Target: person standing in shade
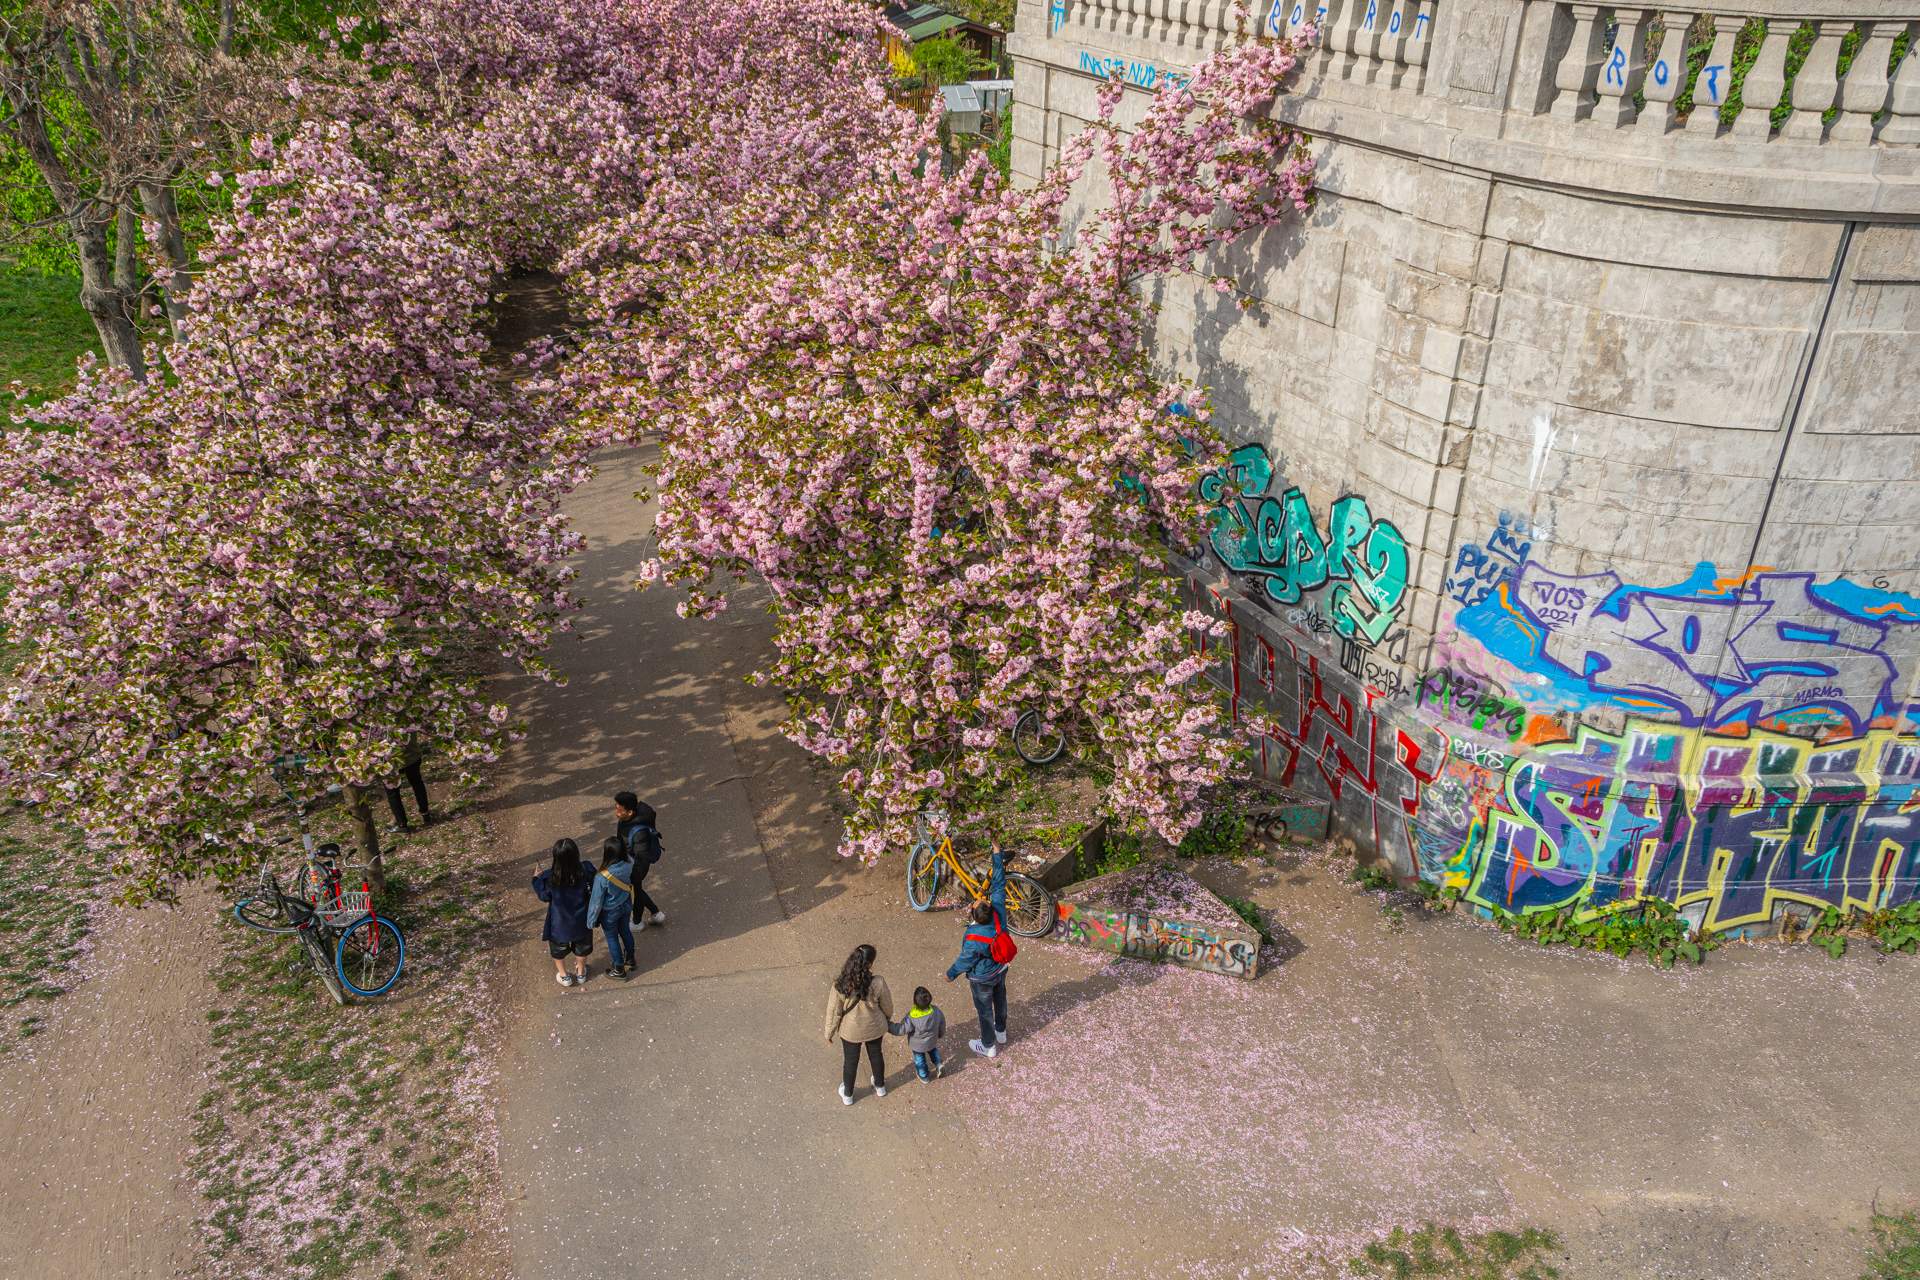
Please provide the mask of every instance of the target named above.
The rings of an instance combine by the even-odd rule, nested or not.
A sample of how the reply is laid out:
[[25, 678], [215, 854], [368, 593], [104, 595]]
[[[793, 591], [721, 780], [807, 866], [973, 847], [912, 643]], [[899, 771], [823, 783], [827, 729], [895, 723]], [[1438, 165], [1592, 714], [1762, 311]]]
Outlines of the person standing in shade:
[[586, 916], [587, 928], [600, 927], [603, 931], [610, 960], [610, 974], [625, 981], [631, 972], [634, 961], [634, 946], [630, 920], [633, 903], [633, 862], [618, 837], [610, 837], [604, 842], [601, 867], [594, 878]]
[[662, 842], [657, 827], [657, 815], [652, 807], [640, 801], [632, 791], [621, 791], [614, 796], [617, 825], [617, 837], [629, 854], [633, 865], [634, 929], [641, 932], [650, 925], [664, 925], [667, 918], [644, 888], [644, 878], [661, 856]]
[[419, 815], [420, 824], [424, 827], [431, 824], [433, 819], [429, 804], [428, 794], [422, 773], [423, 754], [417, 746], [410, 746], [404, 757], [398, 777], [384, 784], [385, 795], [393, 818], [393, 831], [404, 833], [411, 830], [398, 782], [404, 780], [412, 792]]
[[886, 1096], [883, 1042], [892, 1021], [893, 1006], [886, 981], [871, 971], [878, 952], [870, 945], [864, 943], [853, 950], [829, 990], [826, 1003], [825, 1037], [830, 1046], [837, 1038], [843, 1049], [843, 1076], [838, 1095], [845, 1106], [854, 1104], [853, 1090], [859, 1059], [863, 1046], [869, 1060], [874, 1096]]
[[963, 975], [968, 979], [980, 1028], [979, 1038], [969, 1041], [968, 1047], [975, 1053], [990, 1058], [997, 1056], [998, 1047], [1007, 1043], [1007, 1016], [1006, 974], [1009, 966], [993, 957], [994, 940], [1004, 929], [1006, 902], [1006, 879], [1003, 853], [996, 844], [991, 855], [992, 872], [988, 897], [974, 902], [958, 956], [946, 975], [950, 982]]
[[586, 919], [588, 904], [596, 869], [591, 862], [582, 859], [575, 841], [563, 837], [554, 844], [550, 868], [532, 877], [533, 892], [548, 907], [541, 939], [547, 943], [556, 969], [556, 981], [565, 988], [581, 985], [586, 981], [586, 959], [592, 952], [592, 933]]

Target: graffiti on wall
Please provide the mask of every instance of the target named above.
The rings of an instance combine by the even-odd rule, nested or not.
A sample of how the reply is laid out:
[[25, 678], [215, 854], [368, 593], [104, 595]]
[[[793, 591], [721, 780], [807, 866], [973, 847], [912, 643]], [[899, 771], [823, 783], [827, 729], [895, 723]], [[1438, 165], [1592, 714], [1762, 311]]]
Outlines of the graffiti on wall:
[[1226, 465], [1201, 481], [1201, 497], [1213, 506], [1210, 536], [1211, 549], [1231, 571], [1259, 580], [1265, 595], [1274, 602], [1291, 605], [1331, 584], [1329, 612], [1332, 629], [1344, 638], [1372, 645], [1381, 643], [1394, 624], [1407, 589], [1409, 558], [1406, 540], [1392, 523], [1374, 518], [1364, 497], [1349, 494], [1333, 503], [1323, 535], [1301, 489], [1291, 486], [1275, 497], [1268, 492], [1275, 470], [1265, 447], [1250, 444], [1233, 451]]
[[1703, 563], [1686, 580], [1667, 587], [1626, 585], [1615, 573], [1561, 575], [1530, 559], [1489, 593], [1458, 610], [1454, 625], [1493, 658], [1511, 665], [1549, 708], [1580, 711], [1601, 705], [1712, 729], [1828, 727], [1848, 734], [1906, 718], [1908, 693], [1896, 659], [1920, 639], [1920, 600], [1902, 593], [1759, 566], [1732, 576]]
[[1064, 901], [1059, 903], [1055, 936], [1065, 941], [1140, 959], [1171, 962], [1185, 967], [1236, 977], [1254, 978], [1258, 968], [1258, 938], [1250, 934], [1239, 936], [1201, 924], [1162, 918], [1151, 914]]
[[1913, 899], [1920, 880], [1920, 742], [1884, 729], [1834, 745], [1761, 730], [1740, 739], [1662, 722], [1634, 721], [1617, 734], [1584, 727], [1573, 740], [1542, 746], [1498, 769], [1457, 769], [1423, 788], [1417, 823], [1420, 874], [1434, 882], [1461, 887], [1468, 902], [1513, 913], [1571, 907], [1589, 916], [1651, 897], [1671, 903], [1714, 932], [1773, 922], [1783, 906], [1875, 910]]
[[[1104, 56], [1082, 49], [1078, 55], [1078, 69], [1103, 79], [1118, 79], [1126, 84], [1148, 89], [1155, 89], [1164, 82], [1175, 88], [1184, 87], [1192, 78], [1187, 74], [1157, 67], [1153, 64], [1116, 56]], [[1064, 23], [1064, 9], [1060, 20]]]
[[1527, 559], [1532, 547], [1533, 532], [1520, 517], [1504, 512], [1500, 515], [1498, 528], [1490, 534], [1484, 543], [1463, 542], [1457, 551], [1453, 568], [1445, 583], [1446, 597], [1464, 605], [1478, 604], [1507, 582]]
[[1194, 590], [1192, 602], [1230, 625], [1209, 651], [1211, 675], [1231, 691], [1235, 718], [1260, 716], [1255, 765], [1270, 780], [1329, 799], [1338, 831], [1385, 854], [1382, 834], [1402, 833], [1409, 869], [1489, 910], [1607, 912], [1653, 897], [1671, 903], [1711, 932], [1767, 926], [1787, 910], [1880, 909], [1920, 898], [1920, 715], [1912, 672], [1920, 650], [1920, 597], [1760, 564], [1730, 575], [1706, 563], [1673, 585], [1637, 586], [1613, 572], [1557, 573], [1537, 557], [1550, 534], [1517, 515], [1457, 551], [1444, 584], [1454, 633], [1431, 668], [1412, 671], [1399, 618], [1410, 570], [1407, 543], [1357, 495], [1341, 499], [1319, 526], [1298, 488], [1275, 489], [1274, 465], [1263, 447], [1245, 446], [1201, 485], [1215, 513], [1209, 543], [1232, 584]]

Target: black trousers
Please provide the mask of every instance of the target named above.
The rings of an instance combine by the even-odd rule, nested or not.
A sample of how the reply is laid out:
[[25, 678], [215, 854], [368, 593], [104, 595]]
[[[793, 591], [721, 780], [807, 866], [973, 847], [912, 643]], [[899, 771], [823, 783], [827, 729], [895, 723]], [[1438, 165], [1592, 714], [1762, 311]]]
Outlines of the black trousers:
[[[427, 790], [422, 775], [420, 762], [416, 760], [405, 765], [402, 770], [402, 775], [412, 791], [422, 822], [426, 822], [430, 815]], [[398, 787], [387, 786], [384, 791], [396, 826], [403, 828], [408, 827], [408, 819]]]
[[634, 916], [636, 923], [645, 920], [648, 915], [659, 913], [660, 909], [644, 888], [645, 868], [637, 869], [633, 880], [635, 905]]
[[[848, 1093], [852, 1093], [862, 1043], [842, 1039], [843, 1057], [843, 1089]], [[874, 1082], [884, 1085], [885, 1071], [883, 1055], [883, 1039], [877, 1038], [864, 1043]]]

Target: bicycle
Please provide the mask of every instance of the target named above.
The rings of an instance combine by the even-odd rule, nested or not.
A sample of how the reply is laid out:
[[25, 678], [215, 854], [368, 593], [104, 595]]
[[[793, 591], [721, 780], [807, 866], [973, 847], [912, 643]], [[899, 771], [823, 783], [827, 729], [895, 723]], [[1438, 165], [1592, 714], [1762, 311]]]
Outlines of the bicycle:
[[304, 768], [305, 757], [286, 756], [274, 761], [274, 775], [293, 809], [306, 860], [302, 871], [303, 895], [287, 895], [270, 867], [263, 867], [259, 894], [242, 899], [234, 908], [235, 918], [248, 927], [271, 934], [294, 934], [336, 1003], [345, 1005], [348, 992], [365, 999], [383, 995], [398, 981], [405, 959], [404, 935], [395, 922], [372, 911], [371, 887], [363, 880], [358, 889], [347, 889], [343, 876], [345, 860], [337, 843], [316, 846], [306, 820], [307, 808], [296, 798], [286, 779]]
[[[907, 895], [909, 907], [922, 913], [931, 909], [943, 880], [950, 875], [960, 888], [973, 899], [986, 899], [991, 876], [985, 868], [969, 869], [957, 858], [950, 836], [942, 835], [938, 847], [934, 846], [927, 813], [916, 816], [916, 842], [907, 861]], [[1024, 873], [1010, 872], [1006, 874], [1006, 927], [1012, 933], [1026, 937], [1044, 937], [1053, 929], [1057, 914], [1057, 902], [1052, 892]]]
[[[1015, 722], [1012, 737], [1014, 749], [1023, 761], [1032, 766], [1047, 765], [1060, 757], [1066, 745], [1064, 730], [1052, 725], [1036, 710], [1028, 709], [1020, 713]], [[962, 705], [963, 709], [971, 712], [976, 727], [988, 727], [991, 723], [989, 713], [975, 698]]]
[[[405, 938], [397, 923], [371, 910], [371, 890], [363, 883], [360, 889], [340, 888], [336, 867], [326, 896], [317, 902], [285, 893], [272, 869], [263, 867], [259, 893], [236, 904], [234, 914], [240, 922], [259, 931], [276, 934], [294, 934], [335, 1002], [345, 1005], [348, 995], [371, 999], [385, 994], [398, 982], [405, 963]], [[305, 875], [312, 878], [316, 863], [310, 862]]]

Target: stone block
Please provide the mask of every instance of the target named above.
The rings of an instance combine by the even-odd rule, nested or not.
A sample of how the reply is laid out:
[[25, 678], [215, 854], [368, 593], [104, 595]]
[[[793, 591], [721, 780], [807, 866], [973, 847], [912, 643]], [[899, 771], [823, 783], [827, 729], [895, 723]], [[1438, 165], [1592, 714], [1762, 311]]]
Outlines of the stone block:
[[1730, 329], [1720, 322], [1683, 320], [1588, 309], [1581, 318], [1563, 370], [1562, 400], [1574, 406], [1630, 416], [1743, 430], [1776, 431], [1782, 426], [1808, 335], [1804, 330], [1750, 328]]
[[1193, 969], [1251, 979], [1258, 975], [1260, 937], [1227, 906], [1186, 873], [1151, 865], [1100, 877], [1074, 885], [1058, 904], [1058, 921], [1051, 936], [1055, 941], [1099, 949], [1134, 958], [1169, 962]]
[[1806, 279], [1826, 279], [1835, 264], [1841, 231], [1838, 222], [1794, 221], [1663, 208], [1583, 198], [1572, 193], [1501, 183], [1494, 190], [1486, 222], [1487, 235], [1571, 257], [1663, 267], [1685, 272]]

